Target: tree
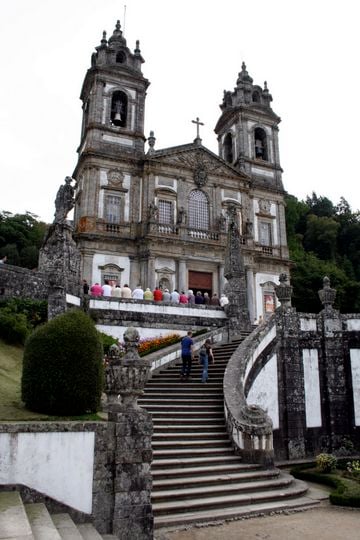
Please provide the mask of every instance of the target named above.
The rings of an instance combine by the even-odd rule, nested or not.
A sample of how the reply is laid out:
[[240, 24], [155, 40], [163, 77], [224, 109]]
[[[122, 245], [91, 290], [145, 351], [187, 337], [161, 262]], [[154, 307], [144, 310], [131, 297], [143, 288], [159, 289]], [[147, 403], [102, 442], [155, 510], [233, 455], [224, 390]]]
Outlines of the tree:
[[29, 212], [14, 215], [9, 212], [4, 211], [0, 213], [0, 257], [7, 256], [7, 263], [32, 269], [37, 267], [38, 255], [47, 227], [44, 222], [38, 221], [37, 216]]

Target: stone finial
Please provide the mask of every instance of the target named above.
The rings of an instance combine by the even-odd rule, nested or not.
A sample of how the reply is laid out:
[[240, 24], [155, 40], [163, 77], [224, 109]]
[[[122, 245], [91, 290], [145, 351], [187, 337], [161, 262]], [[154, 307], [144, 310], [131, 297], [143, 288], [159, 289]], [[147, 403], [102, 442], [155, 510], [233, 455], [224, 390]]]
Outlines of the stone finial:
[[148, 140], [149, 147], [148, 154], [153, 154], [155, 151], [154, 147], [155, 145], [156, 139], [154, 135], [154, 131], [150, 131], [150, 133], [147, 142]]
[[141, 53], [140, 46], [140, 41], [138, 40], [136, 40], [136, 46], [134, 50], [135, 55], [136, 54], [140, 54]]
[[333, 309], [333, 305], [335, 301], [336, 295], [336, 289], [331, 288], [330, 283], [330, 279], [326, 275], [323, 279], [323, 288], [318, 291], [318, 293], [320, 300], [323, 305], [325, 310], [327, 311], [331, 311]]
[[291, 307], [291, 300], [293, 288], [288, 282], [288, 277], [286, 273], [280, 273], [279, 280], [280, 284], [275, 287], [276, 296], [281, 304], [281, 308], [284, 309]]
[[[149, 375], [151, 364], [149, 360], [140, 358], [138, 351], [140, 336], [136, 328], [129, 328], [124, 332], [125, 354], [121, 356], [119, 348], [115, 345], [110, 348], [108, 359], [108, 363], [105, 369], [105, 379], [106, 381], [105, 390], [108, 400], [108, 409], [109, 413], [116, 413], [125, 409], [138, 409], [137, 400], [139, 396], [143, 394], [144, 387]], [[121, 403], [118, 399], [119, 395], [121, 398]]]
[[105, 30], [104, 29], [101, 41], [101, 45], [107, 45], [107, 37], [106, 39], [107, 34]]

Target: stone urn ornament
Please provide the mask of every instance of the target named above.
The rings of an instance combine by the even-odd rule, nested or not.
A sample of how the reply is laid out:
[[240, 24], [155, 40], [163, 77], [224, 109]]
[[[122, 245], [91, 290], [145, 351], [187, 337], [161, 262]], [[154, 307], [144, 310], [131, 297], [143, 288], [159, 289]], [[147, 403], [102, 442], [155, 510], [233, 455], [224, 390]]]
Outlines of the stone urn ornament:
[[119, 412], [125, 409], [139, 409], [137, 402], [138, 397], [142, 395], [144, 391], [144, 387], [149, 376], [151, 365], [151, 361], [140, 357], [138, 351], [140, 336], [136, 328], [129, 327], [124, 334], [125, 350], [125, 354], [121, 356], [119, 347], [116, 345], [111, 345], [105, 370], [105, 392], [107, 395], [107, 407], [109, 412]]
[[336, 289], [331, 288], [330, 283], [330, 279], [326, 275], [323, 279], [323, 289], [318, 290], [318, 293], [320, 300], [324, 307], [325, 311], [330, 311], [333, 309], [333, 305], [335, 301], [336, 295]]
[[280, 284], [275, 287], [276, 296], [281, 304], [281, 309], [291, 308], [291, 300], [293, 288], [288, 282], [288, 277], [286, 273], [280, 273], [279, 280]]

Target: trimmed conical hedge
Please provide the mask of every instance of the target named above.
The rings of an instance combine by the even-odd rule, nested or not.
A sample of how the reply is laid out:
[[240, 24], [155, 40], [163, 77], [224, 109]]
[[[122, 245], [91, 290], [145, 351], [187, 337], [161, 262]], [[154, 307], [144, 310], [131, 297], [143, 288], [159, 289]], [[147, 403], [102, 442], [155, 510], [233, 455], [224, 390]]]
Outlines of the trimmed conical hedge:
[[55, 318], [44, 325], [37, 328], [28, 339], [25, 345], [22, 379], [22, 399], [30, 410], [60, 416], [78, 415], [90, 412], [95, 412], [99, 409], [101, 394], [103, 387], [103, 354], [101, 340], [93, 322], [83, 311], [69, 311]]

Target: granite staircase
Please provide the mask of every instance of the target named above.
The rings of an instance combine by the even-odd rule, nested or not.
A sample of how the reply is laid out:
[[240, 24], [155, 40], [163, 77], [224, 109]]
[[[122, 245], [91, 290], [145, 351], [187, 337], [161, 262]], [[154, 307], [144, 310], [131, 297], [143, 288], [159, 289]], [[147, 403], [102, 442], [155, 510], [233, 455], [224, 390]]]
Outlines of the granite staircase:
[[241, 341], [236, 341], [213, 348], [216, 363], [209, 365], [209, 381], [201, 384], [201, 367], [195, 358], [190, 381], [180, 381], [180, 362], [157, 373], [147, 383], [144, 395], [138, 403], [152, 413], [154, 427], [153, 440], [153, 460], [152, 467], [153, 482], [152, 501], [156, 528], [201, 522], [210, 522], [280, 511], [292, 510], [314, 506], [315, 501], [306, 497], [307, 485], [276, 469], [264, 469], [261, 465], [245, 463], [234, 452], [226, 430], [223, 403], [223, 376], [228, 360]]
[[100, 535], [90, 523], [80, 524], [76, 525], [69, 515], [64, 513], [50, 515], [44, 503], [39, 503], [23, 504], [20, 493], [16, 491], [8, 491], [4, 492], [0, 492], [0, 540], [116, 540], [116, 536], [108, 534]]

